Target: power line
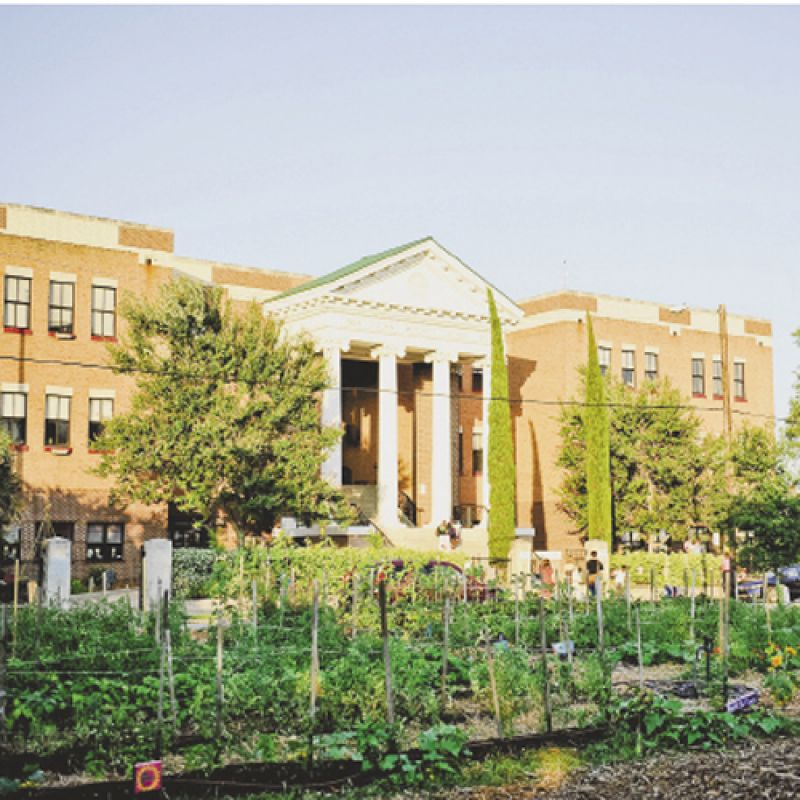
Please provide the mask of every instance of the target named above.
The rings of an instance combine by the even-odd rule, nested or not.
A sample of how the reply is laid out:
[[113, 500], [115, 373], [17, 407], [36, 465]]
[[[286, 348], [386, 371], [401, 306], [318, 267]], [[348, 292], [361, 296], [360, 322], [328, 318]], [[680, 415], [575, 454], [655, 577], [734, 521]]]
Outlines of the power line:
[[[328, 386], [326, 391], [335, 390], [371, 394], [390, 393], [398, 396], [411, 395], [422, 397], [439, 397], [448, 396], [452, 399], [480, 402], [496, 400], [506, 401], [511, 405], [533, 405], [562, 408], [566, 406], [585, 408], [595, 407], [635, 409], [642, 412], [674, 410], [692, 410], [698, 412], [723, 413], [723, 407], [695, 405], [686, 403], [670, 404], [653, 404], [637, 407], [632, 404], [619, 402], [589, 403], [579, 400], [498, 397], [461, 393], [449, 394], [419, 390], [382, 389], [378, 387], [350, 386]], [[264, 382], [232, 376], [212, 376], [201, 373], [189, 373], [166, 369], [160, 370], [135, 368], [123, 370], [108, 364], [54, 359], [45, 359], [28, 356], [0, 355], [0, 361], [10, 361], [16, 363], [27, 363], [43, 366], [70, 367], [99, 370], [119, 375], [132, 375], [136, 374], [167, 377], [175, 379], [195, 381], [214, 381], [219, 380], [234, 381], [254, 387], [264, 387]], [[732, 413], [738, 416], [763, 419], [778, 422], [788, 422], [790, 418], [733, 408]]]

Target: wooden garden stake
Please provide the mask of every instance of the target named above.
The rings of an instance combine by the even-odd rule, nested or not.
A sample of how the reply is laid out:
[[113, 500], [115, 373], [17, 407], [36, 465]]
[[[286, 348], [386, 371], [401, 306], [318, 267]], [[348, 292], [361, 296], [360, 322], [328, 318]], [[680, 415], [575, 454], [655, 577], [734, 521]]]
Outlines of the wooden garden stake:
[[630, 572], [626, 569], [625, 576], [625, 597], [627, 617], [627, 626], [629, 631], [632, 629], [632, 618], [631, 595]]
[[602, 577], [598, 571], [595, 584], [596, 592], [597, 626], [598, 636], [598, 647], [601, 654], [604, 652], [604, 630], [603, 607], [603, 582]]
[[223, 732], [223, 708], [224, 696], [223, 673], [223, 655], [224, 633], [222, 622], [222, 618], [220, 617], [217, 624], [216, 676], [216, 712], [215, 729], [217, 744], [220, 748]]
[[157, 580], [157, 599], [155, 612], [154, 627], [155, 637], [156, 643], [160, 645], [162, 636], [161, 633], [161, 606], [162, 584], [161, 580]]
[[443, 708], [447, 701], [447, 680], [449, 656], [449, 636], [450, 614], [450, 598], [446, 595], [444, 599], [443, 610], [443, 631], [442, 654], [441, 687], [441, 704]]
[[88, 580], [88, 591], [90, 594], [94, 592], [95, 588], [94, 583], [94, 579], [91, 575]]
[[638, 606], [637, 606], [635, 615], [636, 619], [637, 654], [640, 690], [644, 688], [644, 680], [643, 657], [641, 631], [640, 610]]
[[359, 577], [358, 572], [354, 572], [352, 578], [352, 638], [355, 639], [357, 635], [358, 623], [358, 610], [359, 588]]
[[684, 596], [688, 596], [689, 592], [689, 575], [688, 571], [685, 567], [683, 570], [683, 584]]
[[547, 657], [547, 640], [544, 599], [540, 596], [539, 604], [540, 640], [544, 703], [545, 725], [545, 731], [549, 734], [552, 730], [552, 716]]
[[695, 639], [696, 602], [696, 571], [692, 568], [691, 575], [690, 611], [690, 638], [693, 643]]
[[573, 590], [570, 584], [567, 588], [568, 614], [570, 624], [571, 626], [574, 622], [573, 593]]
[[466, 604], [468, 601], [468, 579], [465, 571], [462, 575], [462, 603]]
[[520, 638], [520, 612], [519, 589], [518, 583], [516, 583], [515, 588], [515, 645], [519, 646]]
[[252, 617], [251, 622], [254, 636], [257, 636], [258, 620], [258, 592], [257, 581], [254, 577], [251, 582], [252, 604]]
[[102, 593], [105, 598], [107, 591], [107, 586], [108, 582], [107, 577], [107, 570], [103, 570], [101, 576]]
[[386, 587], [385, 581], [382, 580], [379, 585], [379, 597], [380, 613], [381, 633], [383, 641], [383, 652], [385, 679], [385, 686], [387, 717], [387, 721], [390, 725], [394, 723], [394, 704], [392, 674], [391, 656], [388, 625]]
[[651, 604], [655, 605], [655, 573], [654, 568], [650, 568], [650, 598]]
[[167, 669], [167, 677], [170, 700], [173, 731], [177, 735], [178, 724], [177, 719], [177, 705], [175, 689], [173, 656], [171, 642], [171, 632], [168, 627], [165, 631], [165, 638]]
[[157, 720], [156, 743], [156, 753], [157, 757], [161, 757], [163, 748], [164, 706], [165, 663], [165, 655], [164, 644], [162, 640], [160, 651], [159, 680], [159, 684], [157, 704]]
[[494, 713], [498, 735], [499, 738], [504, 738], [504, 731], [496, 680], [494, 656], [493, 646], [490, 640], [487, 644], [487, 665], [493, 704]]

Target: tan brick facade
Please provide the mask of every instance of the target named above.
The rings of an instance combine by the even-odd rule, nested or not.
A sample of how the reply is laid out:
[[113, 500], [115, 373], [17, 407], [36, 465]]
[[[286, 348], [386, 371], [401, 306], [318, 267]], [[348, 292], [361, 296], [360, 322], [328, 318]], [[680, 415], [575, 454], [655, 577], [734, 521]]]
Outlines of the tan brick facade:
[[[223, 286], [238, 307], [305, 283], [309, 276], [247, 268], [174, 256], [171, 230], [13, 205], [0, 206], [0, 267], [6, 278], [31, 280], [30, 317], [26, 330], [10, 325], [0, 333], [0, 390], [27, 397], [26, 442], [15, 449], [16, 466], [24, 482], [27, 502], [21, 521], [23, 535], [22, 558], [32, 573], [34, 531], [43, 520], [74, 523], [75, 575], [83, 576], [97, 564], [87, 561], [86, 532], [89, 522], [125, 524], [123, 560], [110, 564], [122, 582], [138, 580], [140, 544], [147, 538], [167, 535], [167, 509], [136, 506], [116, 510], [109, 505], [109, 484], [91, 473], [100, 460], [89, 443], [89, 399], [112, 398], [114, 414], [127, 411], [134, 382], [107, 370], [107, 337], [92, 335], [92, 286], [116, 289], [117, 308], [126, 295], [151, 296], [177, 272]], [[560, 402], [576, 397], [579, 385], [578, 369], [586, 360], [586, 312], [592, 313], [598, 344], [610, 349], [610, 371], [619, 376], [623, 349], [634, 351], [636, 384], [644, 380], [645, 353], [657, 354], [659, 376], [667, 376], [697, 409], [707, 431], [722, 431], [722, 401], [712, 390], [713, 361], [722, 352], [717, 313], [574, 292], [559, 292], [519, 302], [526, 315], [506, 337], [518, 480], [517, 525], [537, 528], [536, 546], [571, 550], [579, 543], [569, 521], [559, 510], [557, 458]], [[418, 355], [398, 363], [399, 488], [417, 504], [418, 524], [437, 524], [431, 514], [433, 400], [432, 367]], [[345, 483], [376, 484], [379, 440], [377, 365], [345, 354], [342, 375], [342, 419], [347, 431], [342, 448]], [[473, 381], [474, 365], [468, 360], [454, 367], [452, 382], [453, 503], [483, 518], [482, 458], [473, 459], [473, 442], [480, 443], [483, 427], [483, 391]], [[768, 321], [728, 315], [730, 370], [744, 376], [744, 395], [733, 403], [735, 422], [771, 423], [773, 411], [771, 325]], [[45, 408], [47, 392], [69, 397], [69, 440], [64, 447], [48, 447], [45, 442]], [[48, 331], [50, 281], [74, 286], [74, 324], [70, 333]], [[692, 358], [704, 362], [705, 396], [692, 396]]]

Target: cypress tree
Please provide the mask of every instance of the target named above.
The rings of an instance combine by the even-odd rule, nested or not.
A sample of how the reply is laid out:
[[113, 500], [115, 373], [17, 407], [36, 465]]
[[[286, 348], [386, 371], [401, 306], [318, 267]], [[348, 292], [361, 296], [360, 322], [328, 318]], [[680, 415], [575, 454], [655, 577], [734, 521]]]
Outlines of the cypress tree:
[[605, 394], [604, 382], [599, 363], [596, 343], [590, 316], [587, 313], [588, 352], [586, 378], [586, 404], [584, 410], [584, 425], [586, 441], [586, 477], [588, 538], [607, 540], [610, 549], [612, 545], [612, 509], [611, 494], [609, 418]]
[[488, 467], [490, 484], [489, 493], [490, 509], [488, 531], [489, 557], [494, 561], [502, 561], [508, 558], [515, 533], [515, 505], [516, 473], [510, 409], [508, 373], [505, 358], [502, 330], [492, 291], [487, 289], [491, 332], [491, 391], [489, 407]]

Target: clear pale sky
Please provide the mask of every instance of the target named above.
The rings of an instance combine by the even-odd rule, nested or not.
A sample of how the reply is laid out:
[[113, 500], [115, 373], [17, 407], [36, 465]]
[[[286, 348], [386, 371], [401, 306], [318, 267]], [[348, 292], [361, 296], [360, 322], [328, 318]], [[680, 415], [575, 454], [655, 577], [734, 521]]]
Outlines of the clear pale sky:
[[800, 7], [435, 7], [116, 8], [0, 7], [0, 200], [170, 226], [181, 254], [320, 275], [364, 255], [430, 234], [515, 299], [564, 287], [711, 308], [725, 302], [731, 312], [771, 318], [775, 329], [776, 412], [785, 414], [800, 355], [790, 333], [800, 326], [800, 91]]

